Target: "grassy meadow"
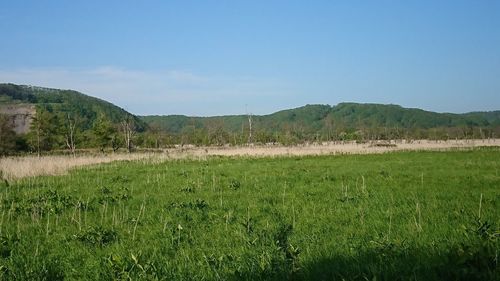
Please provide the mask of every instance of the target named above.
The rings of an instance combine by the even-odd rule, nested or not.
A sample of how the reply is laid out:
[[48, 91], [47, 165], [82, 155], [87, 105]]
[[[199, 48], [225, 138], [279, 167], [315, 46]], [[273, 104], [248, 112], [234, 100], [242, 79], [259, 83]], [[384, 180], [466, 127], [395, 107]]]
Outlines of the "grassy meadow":
[[143, 161], [122, 161], [80, 168], [61, 176], [44, 176], [0, 183], [0, 280], [499, 280], [500, 224], [500, 148], [481, 148], [443, 152], [401, 152], [366, 155], [317, 156], [252, 158], [240, 157], [210, 157], [205, 160], [180, 159], [147, 163]]

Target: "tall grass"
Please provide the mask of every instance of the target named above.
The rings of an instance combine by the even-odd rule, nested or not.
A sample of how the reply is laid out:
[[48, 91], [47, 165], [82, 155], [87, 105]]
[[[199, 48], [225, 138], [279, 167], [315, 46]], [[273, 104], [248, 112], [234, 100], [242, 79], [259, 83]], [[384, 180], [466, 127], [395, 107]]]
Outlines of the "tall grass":
[[77, 169], [60, 176], [42, 176], [17, 180], [0, 186], [0, 280], [322, 280], [496, 280], [499, 275], [498, 259], [500, 214], [499, 188], [500, 148], [484, 148], [465, 151], [433, 152], [404, 152], [385, 154], [262, 158], [242, 157], [238, 158], [208, 157], [202, 161], [189, 159], [130, 161], [98, 164], [90, 169]]
[[0, 176], [8, 180], [13, 180], [26, 177], [33, 177], [43, 175], [61, 175], [76, 167], [118, 161], [146, 160], [152, 163], [161, 162], [167, 159], [204, 159], [209, 156], [229, 156], [264, 157], [295, 156], [320, 155], [355, 154], [369, 154], [396, 151], [464, 149], [469, 149], [478, 146], [500, 146], [500, 139], [490, 139], [488, 140], [466, 140], [438, 141], [421, 140], [409, 142], [400, 142], [393, 146], [375, 146], [370, 143], [360, 143], [352, 142], [312, 144], [288, 147], [277, 145], [268, 146], [230, 147], [208, 147], [180, 148], [160, 150], [156, 153], [110, 154], [79, 155], [74, 157], [64, 156], [44, 156], [40, 157], [32, 156], [0, 158]]

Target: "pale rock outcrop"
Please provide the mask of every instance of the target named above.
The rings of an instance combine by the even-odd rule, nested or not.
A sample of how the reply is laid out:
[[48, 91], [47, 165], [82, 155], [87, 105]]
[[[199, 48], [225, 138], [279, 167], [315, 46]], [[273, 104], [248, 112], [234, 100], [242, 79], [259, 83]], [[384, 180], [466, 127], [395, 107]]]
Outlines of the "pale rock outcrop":
[[0, 105], [0, 114], [4, 114], [10, 117], [14, 130], [17, 134], [24, 134], [29, 132], [32, 120], [36, 113], [36, 109], [34, 105], [26, 104], [7, 104], [5, 105]]

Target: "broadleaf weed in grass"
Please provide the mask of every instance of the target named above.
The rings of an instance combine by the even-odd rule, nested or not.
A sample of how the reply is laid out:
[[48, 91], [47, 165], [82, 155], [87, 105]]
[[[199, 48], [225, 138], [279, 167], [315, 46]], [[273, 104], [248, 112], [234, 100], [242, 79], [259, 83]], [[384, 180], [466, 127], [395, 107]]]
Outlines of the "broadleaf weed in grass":
[[[31, 178], [0, 186], [1, 231], [0, 236], [0, 280], [32, 280], [35, 276], [81, 280], [105, 279], [110, 280], [343, 280], [398, 280], [494, 280], [498, 274], [498, 176], [500, 149], [445, 152], [403, 152], [375, 155], [254, 158], [208, 158], [204, 160], [176, 160], [150, 164], [143, 162], [116, 163], [76, 170], [65, 176]], [[147, 207], [145, 212], [141, 212], [142, 205]]]

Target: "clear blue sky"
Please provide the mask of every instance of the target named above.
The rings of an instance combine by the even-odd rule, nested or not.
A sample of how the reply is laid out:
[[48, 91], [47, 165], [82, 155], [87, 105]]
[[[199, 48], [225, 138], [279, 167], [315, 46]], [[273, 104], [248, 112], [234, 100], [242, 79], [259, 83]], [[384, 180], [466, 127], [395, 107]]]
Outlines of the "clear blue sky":
[[500, 110], [500, 1], [434, 1], [413, 0], [405, 1], [222, 1], [16, 1], [0, 1], [0, 82], [7, 82], [73, 89], [108, 100], [136, 114], [172, 114], [209, 115], [245, 113], [245, 109], [256, 114], [265, 114], [281, 109], [316, 103], [335, 104], [343, 101], [389, 103], [441, 112], [463, 112], [479, 110]]

